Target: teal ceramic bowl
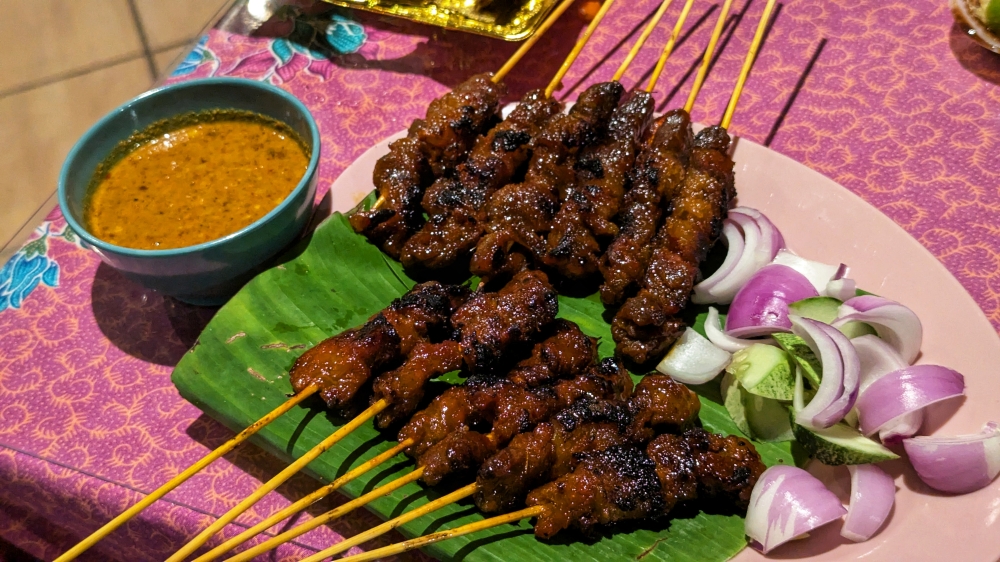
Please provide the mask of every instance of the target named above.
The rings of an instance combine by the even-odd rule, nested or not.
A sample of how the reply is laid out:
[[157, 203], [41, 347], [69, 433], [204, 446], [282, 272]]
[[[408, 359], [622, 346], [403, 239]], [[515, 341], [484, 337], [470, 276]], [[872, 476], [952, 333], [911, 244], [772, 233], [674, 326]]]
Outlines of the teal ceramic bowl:
[[[58, 193], [61, 210], [70, 226], [103, 261], [139, 283], [185, 302], [202, 305], [216, 305], [224, 302], [301, 234], [312, 213], [321, 140], [316, 123], [306, 107], [294, 96], [267, 83], [233, 78], [211, 78], [180, 83], [150, 91], [124, 104], [104, 117], [87, 131], [70, 152], [62, 168], [58, 184]], [[120, 142], [155, 122], [181, 114], [213, 109], [235, 109], [252, 111], [284, 122], [301, 136], [311, 153], [308, 169], [296, 187], [282, 203], [254, 223], [225, 237], [188, 247], [160, 250], [144, 250], [121, 247], [96, 238], [84, 228], [83, 211], [85, 198], [95, 170]]]

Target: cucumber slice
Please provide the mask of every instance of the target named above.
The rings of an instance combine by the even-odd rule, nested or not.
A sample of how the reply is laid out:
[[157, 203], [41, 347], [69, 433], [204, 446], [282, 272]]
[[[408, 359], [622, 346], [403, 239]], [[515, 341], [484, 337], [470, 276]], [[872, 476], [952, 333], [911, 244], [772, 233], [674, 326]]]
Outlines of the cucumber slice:
[[766, 398], [788, 401], [793, 399], [795, 382], [793, 365], [789, 354], [779, 348], [769, 345], [757, 343], [735, 353], [730, 364], [726, 369], [728, 373], [732, 374], [748, 392]]
[[822, 376], [822, 367], [820, 361], [802, 338], [790, 333], [775, 333], [771, 335], [786, 352], [794, 359], [813, 388], [819, 389]]
[[724, 405], [738, 428], [751, 439], [768, 442], [793, 440], [794, 436], [789, 418], [787, 414], [787, 407], [779, 401], [750, 394], [733, 375], [727, 372], [724, 376], [721, 385], [721, 390], [724, 400]]
[[720, 388], [723, 398], [723, 402], [726, 409], [734, 423], [746, 436], [752, 437], [752, 433], [748, 422], [746, 418], [746, 410], [743, 398], [745, 391], [740, 385], [739, 382], [731, 373], [727, 372], [723, 377]]
[[843, 423], [839, 423], [829, 428], [818, 430], [810, 429], [793, 422], [793, 430], [795, 438], [809, 453], [814, 458], [825, 464], [833, 466], [842, 465], [853, 465], [875, 463], [900, 458], [896, 454], [875, 441], [864, 436], [858, 431]]
[[785, 441], [790, 441], [794, 439], [794, 433], [787, 412], [787, 406], [776, 400], [747, 393], [744, 397], [745, 416], [752, 435], [755, 439], [766, 442]]
[[[830, 324], [837, 318], [839, 308], [843, 303], [838, 299], [831, 297], [812, 297], [789, 304], [789, 313]], [[866, 323], [855, 321], [851, 321], [838, 329], [850, 339], [864, 335], [877, 333], [873, 327]]]
[[852, 339], [865, 335], [877, 335], [876, 330], [869, 324], [858, 321], [851, 321], [846, 323], [838, 328], [847, 338]]
[[829, 324], [833, 322], [837, 317], [839, 308], [843, 303], [838, 299], [830, 297], [811, 297], [789, 304], [789, 313], [823, 322]]

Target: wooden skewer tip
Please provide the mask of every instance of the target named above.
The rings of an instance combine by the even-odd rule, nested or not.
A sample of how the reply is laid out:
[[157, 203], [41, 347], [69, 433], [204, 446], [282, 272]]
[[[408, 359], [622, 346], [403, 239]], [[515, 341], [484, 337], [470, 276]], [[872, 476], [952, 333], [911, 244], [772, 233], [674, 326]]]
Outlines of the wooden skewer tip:
[[684, 106], [684, 110], [690, 114], [704, 81], [718, 42], [724, 29], [727, 17], [732, 4], [734, 0], [725, 0], [704, 55], [703, 60], [696, 77], [688, 98]]
[[634, 59], [656, 27], [671, 4], [673, 0], [664, 0], [654, 14], [651, 20], [644, 29], [640, 36], [627, 55], [615, 73], [612, 80], [616, 81], [620, 81]]
[[562, 79], [568, 71], [603, 19], [614, 3], [615, 0], [605, 0], [600, 9], [588, 26], [584, 34], [577, 42], [545, 90], [546, 97], [551, 97], [554, 92], [558, 89]]
[[723, 129], [728, 129], [735, 111], [746, 81], [754, 63], [761, 45], [764, 34], [773, 9], [777, 0], [768, 0], [757, 26], [751, 45], [745, 58], [737, 81], [723, 117], [719, 124]]

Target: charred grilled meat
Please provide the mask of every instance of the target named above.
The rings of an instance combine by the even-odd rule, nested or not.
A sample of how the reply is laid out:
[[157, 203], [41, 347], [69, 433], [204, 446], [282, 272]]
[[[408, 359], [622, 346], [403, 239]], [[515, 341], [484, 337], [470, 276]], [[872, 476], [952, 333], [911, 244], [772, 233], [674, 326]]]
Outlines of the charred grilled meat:
[[697, 396], [686, 387], [665, 376], [656, 374], [645, 376], [629, 400], [581, 400], [555, 415], [549, 422], [538, 424], [532, 432], [519, 434], [503, 449], [483, 463], [478, 473], [475, 500], [479, 509], [487, 513], [515, 509], [532, 488], [570, 472], [584, 453], [604, 450], [614, 445], [635, 445], [645, 443], [655, 436], [654, 430], [677, 431], [691, 426], [696, 419], [700, 406]]
[[442, 439], [450, 432], [475, 425], [491, 424], [495, 418], [497, 398], [507, 387], [511, 393], [514, 388], [526, 388], [537, 385], [520, 383], [528, 379], [542, 385], [573, 376], [587, 368], [596, 359], [596, 341], [584, 335], [574, 323], [559, 320], [548, 329], [548, 337], [534, 346], [531, 355], [512, 369], [506, 378], [471, 376], [464, 385], [453, 386], [434, 399], [428, 407], [414, 415], [409, 422], [399, 433], [400, 442], [412, 437], [416, 444], [407, 451], [413, 456], [419, 456], [429, 447]]
[[485, 233], [477, 244], [470, 265], [470, 270], [485, 279], [507, 276], [538, 262], [546, 251], [546, 236], [561, 201], [571, 189], [577, 177], [573, 169], [576, 154], [584, 147], [592, 145], [603, 138], [612, 115], [623, 93], [623, 87], [617, 82], [595, 84], [586, 90], [567, 114], [555, 116], [546, 123], [532, 143], [532, 157], [524, 183], [510, 184], [498, 190], [487, 204]]
[[579, 180], [565, 197], [561, 208], [554, 218], [543, 263], [569, 279], [585, 278], [597, 272], [602, 252], [607, 243], [619, 230], [612, 220], [619, 213], [628, 185], [628, 175], [634, 164], [641, 140], [650, 123], [654, 108], [652, 96], [645, 92], [636, 92], [613, 112], [606, 140], [595, 146], [589, 147], [578, 155], [575, 167]]
[[390, 152], [376, 163], [373, 180], [376, 188], [385, 201], [381, 208], [355, 213], [349, 218], [353, 228], [394, 258], [398, 258], [406, 240], [424, 224], [420, 203], [425, 190], [435, 178], [443, 176], [463, 161], [479, 135], [488, 130], [497, 121], [500, 100], [505, 92], [503, 86], [492, 82], [489, 74], [480, 74], [472, 77], [429, 105], [425, 118], [414, 121], [406, 137], [390, 144]]
[[484, 394], [491, 399], [475, 401], [485, 409], [476, 413], [481, 422], [491, 422], [492, 430], [488, 433], [483, 433], [466, 426], [450, 433], [419, 456], [418, 463], [424, 470], [421, 480], [430, 485], [438, 484], [446, 475], [478, 469], [485, 460], [517, 435], [531, 429], [565, 407], [582, 399], [621, 398], [629, 393], [632, 383], [627, 371], [619, 364], [609, 359], [570, 379], [563, 379], [549, 385], [527, 389], [507, 381], [495, 382]]
[[668, 112], [657, 119], [654, 126], [656, 131], [638, 157], [631, 173], [632, 187], [625, 196], [619, 220], [619, 232], [602, 257], [600, 268], [604, 281], [600, 289], [602, 301], [609, 305], [617, 305], [635, 291], [645, 272], [652, 253], [652, 243], [664, 214], [683, 184], [691, 153], [692, 135], [689, 115], [682, 108]]
[[545, 122], [562, 111], [562, 103], [545, 96], [543, 91], [537, 90], [528, 93], [505, 120], [477, 140], [467, 160], [457, 167], [455, 177], [441, 177], [425, 192], [422, 205], [431, 219], [404, 244], [400, 258], [405, 267], [446, 268], [470, 253], [481, 237], [486, 219], [485, 206], [496, 190], [510, 183], [529, 158], [531, 142]]
[[370, 319], [361, 327], [349, 330], [325, 340], [307, 351], [295, 361], [289, 375], [294, 391], [299, 392], [311, 385], [320, 386], [320, 395], [332, 409], [343, 411], [351, 405], [352, 400], [374, 373], [399, 361], [416, 347], [451, 331], [450, 318], [454, 311], [469, 298], [469, 291], [461, 287], [445, 285], [435, 282], [428, 282], [417, 286]]
[[515, 276], [498, 292], [477, 292], [451, 318], [453, 326], [461, 332], [460, 340], [466, 364], [470, 371], [480, 375], [491, 372], [495, 372], [503, 367], [503, 360], [508, 351], [530, 343], [554, 320], [558, 310], [557, 296], [544, 273], [536, 271], [523, 271]]
[[660, 357], [682, 332], [686, 324], [677, 316], [687, 303], [693, 286], [697, 280], [701, 263], [720, 234], [722, 222], [735, 195], [733, 163], [728, 154], [730, 139], [725, 129], [715, 126], [703, 130], [695, 137], [690, 163], [681, 189], [673, 200], [672, 211], [658, 231], [651, 256], [637, 295], [625, 302], [612, 321], [612, 333], [617, 345], [618, 353], [640, 364]]
[[753, 446], [741, 437], [713, 435], [698, 428], [679, 435], [663, 435], [651, 441], [645, 449], [627, 445], [615, 445], [605, 450], [586, 454], [572, 472], [531, 492], [528, 497], [528, 505], [545, 507], [535, 525], [535, 535], [541, 538], [549, 538], [569, 526], [588, 533], [598, 524], [603, 525], [629, 519], [661, 517], [667, 514], [679, 503], [700, 498], [718, 502], [727, 502], [739, 509], [746, 509], [751, 490], [765, 468]]

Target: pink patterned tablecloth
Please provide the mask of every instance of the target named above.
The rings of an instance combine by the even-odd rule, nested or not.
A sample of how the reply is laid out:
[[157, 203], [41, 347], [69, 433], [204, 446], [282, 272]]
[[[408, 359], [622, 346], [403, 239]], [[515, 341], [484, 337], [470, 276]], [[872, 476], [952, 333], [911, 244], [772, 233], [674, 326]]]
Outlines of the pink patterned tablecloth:
[[[968, 289], [996, 328], [1000, 323], [1000, 58], [972, 44], [954, 24], [944, 0], [793, 0], [781, 4], [730, 129], [739, 136], [765, 144], [838, 181], [886, 213], [932, 251]], [[132, 284], [80, 246], [58, 211], [54, 209], [32, 239], [0, 272], [0, 537], [39, 557], [52, 558], [232, 435], [181, 398], [169, 382], [170, 371], [215, 311], [190, 307]], [[184, 61], [171, 81], [207, 76], [239, 76], [265, 80], [293, 92], [311, 108], [323, 135], [320, 194], [361, 152], [422, 114], [428, 102], [472, 73], [497, 69], [516, 45], [360, 13], [337, 11], [319, 28], [326, 54], [282, 38], [247, 37], [212, 30]], [[93, 549], [84, 559], [159, 560], [281, 468], [280, 463], [250, 446], [220, 460]], [[659, 0], [619, 1], [566, 78], [562, 95], [571, 99], [592, 82], [608, 79]], [[700, 122], [719, 120], [764, 1], [738, 0], [718, 56], [692, 116]], [[721, 3], [698, 1], [681, 44], [669, 63], [655, 95], [663, 108], [682, 104]], [[547, 81], [584, 25], [573, 10], [536, 47], [508, 80], [511, 99]], [[293, 558], [374, 524], [371, 515], [360, 512], [280, 550], [278, 559]], [[315, 487], [302, 476], [270, 495], [225, 532], [230, 535]], [[663, 24], [623, 80], [628, 88], [648, 74], [668, 29]], [[682, 3], [676, 1], [665, 21], [673, 21]]]

